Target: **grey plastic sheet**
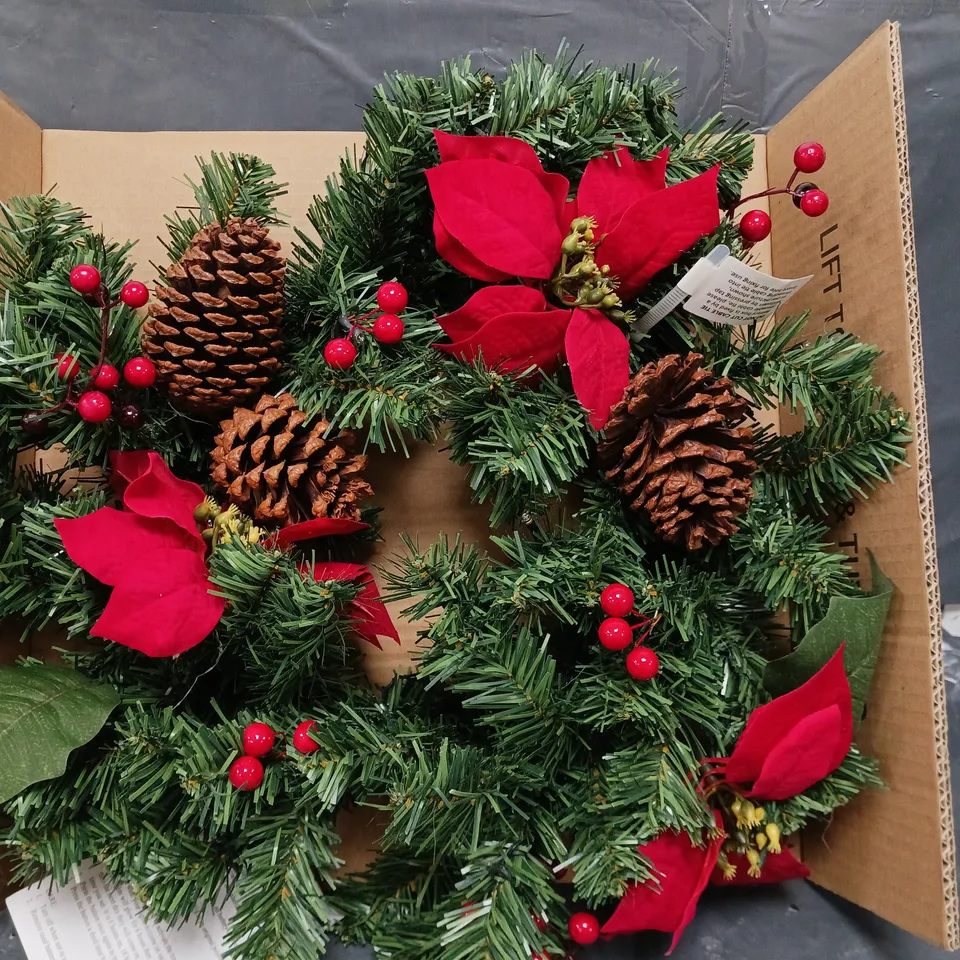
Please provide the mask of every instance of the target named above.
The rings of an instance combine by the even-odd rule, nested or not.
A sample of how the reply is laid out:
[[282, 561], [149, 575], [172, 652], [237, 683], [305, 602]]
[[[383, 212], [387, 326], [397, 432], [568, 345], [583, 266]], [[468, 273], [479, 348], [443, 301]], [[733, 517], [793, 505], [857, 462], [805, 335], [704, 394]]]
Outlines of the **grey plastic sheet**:
[[[531, 46], [551, 55], [565, 37], [603, 63], [654, 59], [677, 68], [686, 93], [678, 106], [689, 123], [720, 110], [761, 130], [781, 117], [887, 18], [901, 20], [941, 578], [945, 602], [960, 602], [960, 403], [957, 245], [960, 201], [956, 159], [960, 150], [960, 0], [172, 0], [0, 0], [0, 88], [45, 127], [124, 130], [179, 129], [356, 129], [370, 90], [386, 70], [433, 73], [439, 60], [469, 53], [476, 64], [496, 71]], [[949, 956], [848, 904], [802, 883], [753, 892], [723, 891], [704, 898], [698, 919], [674, 955], [679, 960], [787, 960], [827, 956], [864, 960], [926, 960]], [[614, 941], [580, 953], [587, 958], [661, 957], [666, 941], [647, 937]], [[951, 714], [960, 712], [960, 641], [951, 641], [946, 649]], [[15, 939], [0, 920], [0, 957], [22, 957]], [[333, 948], [333, 958], [366, 958], [365, 950]]]

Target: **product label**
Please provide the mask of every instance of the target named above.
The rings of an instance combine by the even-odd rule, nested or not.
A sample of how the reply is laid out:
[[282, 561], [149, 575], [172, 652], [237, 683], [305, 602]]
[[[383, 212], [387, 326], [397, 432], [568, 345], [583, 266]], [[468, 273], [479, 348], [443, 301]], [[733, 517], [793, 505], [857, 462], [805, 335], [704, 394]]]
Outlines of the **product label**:
[[83, 870], [78, 881], [65, 888], [52, 887], [46, 880], [7, 898], [7, 907], [15, 925], [27, 960], [193, 960], [220, 960], [225, 950], [223, 942], [227, 923], [235, 910], [229, 901], [222, 910], [206, 910], [202, 927], [189, 923], [177, 928], [145, 921], [143, 907], [127, 886], [115, 887], [110, 883], [101, 867]]

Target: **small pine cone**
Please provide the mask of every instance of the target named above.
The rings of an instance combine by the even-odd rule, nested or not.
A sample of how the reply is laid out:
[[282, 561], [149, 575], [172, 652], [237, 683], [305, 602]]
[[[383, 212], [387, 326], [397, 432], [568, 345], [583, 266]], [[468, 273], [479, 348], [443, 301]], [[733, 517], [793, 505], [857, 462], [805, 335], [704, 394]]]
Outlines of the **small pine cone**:
[[279, 251], [279, 243], [270, 237], [268, 229], [255, 219], [230, 218], [223, 228], [217, 221], [200, 229], [179, 261], [166, 268], [167, 285], [158, 284], [143, 329], [143, 350], [156, 363], [159, 387], [167, 391], [174, 405], [201, 415], [214, 415], [259, 398], [281, 365], [284, 259]]
[[360, 519], [362, 500], [374, 492], [361, 475], [366, 466], [366, 455], [352, 453], [354, 435], [348, 430], [325, 438], [331, 424], [322, 417], [308, 424], [306, 415], [296, 407], [296, 401], [289, 393], [278, 396], [262, 396], [254, 409], [236, 407], [231, 418], [221, 421], [221, 430], [211, 455], [213, 466], [212, 479], [228, 492], [230, 501], [258, 521], [273, 521], [284, 526], [315, 518], [339, 518]]
[[699, 550], [706, 542], [716, 545], [737, 530], [735, 520], [745, 512], [752, 497], [753, 435], [750, 426], [740, 426], [748, 406], [727, 377], [716, 377], [701, 366], [703, 357], [693, 352], [684, 357], [671, 355], [649, 364], [634, 376], [621, 401], [613, 407], [597, 452], [607, 480], [621, 488], [635, 510], [646, 510], [659, 536], [668, 542], [682, 544], [690, 551]]

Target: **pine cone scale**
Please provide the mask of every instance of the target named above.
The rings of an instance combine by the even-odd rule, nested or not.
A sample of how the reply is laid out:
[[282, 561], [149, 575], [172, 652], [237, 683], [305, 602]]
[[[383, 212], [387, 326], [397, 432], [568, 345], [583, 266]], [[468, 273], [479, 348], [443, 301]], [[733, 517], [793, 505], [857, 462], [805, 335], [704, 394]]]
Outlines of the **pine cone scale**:
[[753, 430], [739, 424], [748, 411], [747, 401], [736, 395], [731, 382], [725, 377], [716, 378], [702, 366], [702, 356], [692, 353], [684, 357], [672, 354], [646, 366], [633, 378], [622, 399], [612, 410], [597, 454], [607, 479], [621, 488], [634, 510], [646, 512], [661, 539], [682, 544], [689, 550], [698, 550], [707, 543], [716, 545], [736, 530], [736, 519], [745, 512], [752, 496]]

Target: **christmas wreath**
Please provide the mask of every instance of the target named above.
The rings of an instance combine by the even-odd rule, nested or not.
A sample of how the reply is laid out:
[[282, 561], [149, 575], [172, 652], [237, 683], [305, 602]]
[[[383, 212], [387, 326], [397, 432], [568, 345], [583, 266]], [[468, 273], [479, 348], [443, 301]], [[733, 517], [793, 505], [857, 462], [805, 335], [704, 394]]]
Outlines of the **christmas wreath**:
[[[176, 924], [229, 897], [236, 903], [226, 947], [242, 960], [317, 957], [333, 933], [397, 960], [558, 957], [601, 936], [656, 929], [680, 938], [707, 884], [759, 884], [807, 875], [787, 840], [880, 780], [876, 764], [854, 746], [892, 588], [877, 568], [868, 594], [852, 578], [827, 529], [833, 513], [891, 476], [910, 439], [906, 415], [871, 377], [879, 351], [842, 331], [806, 338], [804, 316], [768, 318], [734, 329], [677, 310], [652, 328], [638, 321], [696, 262], [722, 245], [742, 259], [771, 229], [761, 209], [734, 218], [753, 149], [748, 132], [715, 119], [690, 132], [675, 121], [675, 82], [651, 66], [593, 69], [562, 52], [552, 62], [530, 54], [498, 79], [460, 60], [433, 78], [393, 75], [365, 111], [366, 146], [316, 198], [288, 262], [271, 234], [283, 188], [259, 158], [217, 155], [201, 165], [194, 210], [169, 218], [168, 261], [153, 292], [130, 277], [129, 248], [96, 235], [81, 212], [46, 195], [11, 200], [0, 223], [0, 429], [6, 466], [0, 481], [0, 618], [28, 636], [48, 625], [75, 639], [63, 668], [31, 659], [0, 671], [0, 795], [10, 819], [4, 839], [22, 878], [68, 883], [74, 866], [92, 859], [139, 892], [150, 916]], [[491, 549], [454, 537], [419, 545], [415, 529], [378, 585], [364, 560], [379, 526], [366, 460], [415, 441], [444, 442], [490, 514]], [[383, 599], [403, 600], [423, 639], [416, 670], [377, 690], [364, 676], [361, 647], [400, 639]], [[381, 813], [377, 858], [349, 873], [338, 858], [338, 813], [360, 806]], [[800, 145], [788, 192], [807, 216], [825, 211], [827, 195], [800, 177], [825, 163], [822, 147]], [[802, 426], [783, 437], [761, 424], [763, 411], [779, 405], [801, 416]]]

